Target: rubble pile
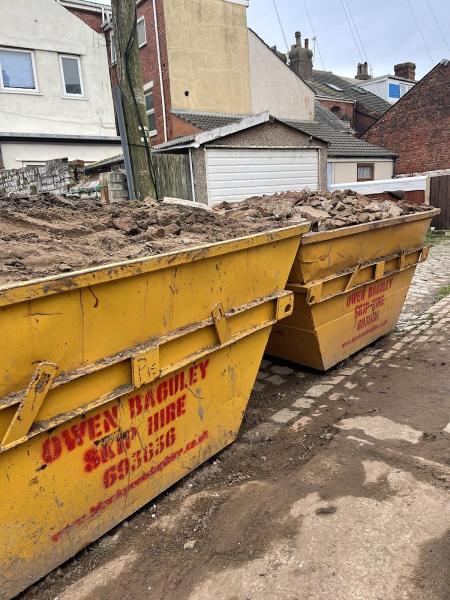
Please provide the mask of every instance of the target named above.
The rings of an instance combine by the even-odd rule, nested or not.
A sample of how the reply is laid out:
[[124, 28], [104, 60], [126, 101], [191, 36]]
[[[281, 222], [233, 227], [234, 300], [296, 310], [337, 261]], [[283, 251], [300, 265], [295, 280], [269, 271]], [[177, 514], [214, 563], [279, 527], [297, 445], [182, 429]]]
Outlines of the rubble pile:
[[0, 285], [58, 274], [109, 263], [122, 261], [233, 238], [308, 221], [312, 223], [312, 230], [320, 231], [399, 216], [428, 208], [388, 202], [374, 202], [352, 191], [328, 193], [290, 192], [267, 196], [254, 197], [238, 203], [224, 202], [212, 208], [184, 201], [158, 203], [151, 199], [140, 201], [128, 201], [106, 205], [97, 200], [75, 196], [63, 197], [50, 194], [31, 196], [18, 195], [0, 198]]
[[306, 219], [312, 223], [311, 231], [323, 231], [398, 217], [414, 212], [429, 210], [428, 206], [421, 206], [404, 203], [396, 203], [386, 200], [379, 201], [373, 200], [349, 190], [332, 192], [289, 192], [266, 196], [253, 197], [238, 203], [223, 202], [215, 207], [216, 210], [225, 211], [230, 217], [242, 219], [266, 219], [279, 220], [291, 224]]

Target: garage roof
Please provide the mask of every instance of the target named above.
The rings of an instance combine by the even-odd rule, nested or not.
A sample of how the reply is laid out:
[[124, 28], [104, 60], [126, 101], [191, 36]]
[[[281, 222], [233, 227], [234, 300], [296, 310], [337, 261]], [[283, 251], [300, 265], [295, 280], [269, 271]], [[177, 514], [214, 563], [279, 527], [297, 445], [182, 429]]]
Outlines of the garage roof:
[[197, 127], [204, 127], [217, 123], [219, 118], [223, 121], [221, 126], [216, 125], [199, 133], [175, 139], [165, 143], [155, 146], [153, 150], [160, 151], [185, 147], [199, 147], [207, 143], [262, 124], [270, 122], [279, 122], [308, 135], [322, 142], [328, 143], [328, 140], [322, 137], [319, 132], [315, 133], [308, 130], [304, 129], [302, 123], [298, 122], [295, 125], [287, 121], [275, 118], [267, 112], [248, 116], [218, 115], [203, 113], [184, 113], [176, 112], [177, 116], [181, 117], [190, 122]]
[[[395, 154], [384, 148], [374, 145], [354, 136], [347, 125], [316, 100], [315, 105], [315, 121], [299, 121], [278, 119], [286, 124], [318, 139], [329, 143], [328, 154], [331, 157], [381, 158], [395, 158]], [[243, 115], [228, 115], [220, 113], [212, 113], [192, 111], [181, 111], [173, 110], [174, 114], [198, 128], [205, 131], [218, 130], [223, 130], [228, 126], [242, 122], [250, 117]], [[175, 139], [155, 147], [155, 150], [165, 150], [192, 145], [196, 137], [203, 134], [194, 134]], [[230, 133], [225, 133], [217, 137], [223, 137]], [[268, 117], [270, 117], [269, 113], [262, 113]]]

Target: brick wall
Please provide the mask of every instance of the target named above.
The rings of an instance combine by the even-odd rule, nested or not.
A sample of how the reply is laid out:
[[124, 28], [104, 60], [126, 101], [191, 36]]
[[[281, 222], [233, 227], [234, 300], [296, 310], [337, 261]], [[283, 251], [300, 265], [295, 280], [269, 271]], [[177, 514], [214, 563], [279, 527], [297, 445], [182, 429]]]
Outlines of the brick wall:
[[95, 12], [90, 12], [69, 7], [66, 7], [67, 10], [76, 16], [93, 29], [98, 33], [102, 33], [102, 17], [101, 13]]
[[18, 193], [33, 194], [41, 192], [46, 193], [64, 194], [68, 192], [69, 188], [73, 186], [84, 177], [84, 163], [81, 161], [75, 161], [69, 162], [68, 159], [58, 159], [45, 162], [45, 166], [33, 166], [10, 170], [5, 170], [0, 172], [0, 193], [6, 195]]
[[361, 136], [379, 119], [380, 115], [367, 109], [366, 107], [357, 101], [355, 109], [355, 124], [354, 128], [358, 135]]
[[450, 122], [450, 62], [441, 62], [372, 126], [363, 136], [368, 142], [380, 145], [391, 150], [399, 155], [395, 169], [395, 174], [417, 173], [441, 169], [446, 169], [450, 167], [450, 144], [449, 140]]
[[350, 127], [354, 128], [355, 119], [354, 110], [355, 107], [353, 102], [347, 102], [337, 99], [319, 99], [320, 104], [335, 114], [338, 118], [349, 123]]
[[[153, 13], [153, 4], [151, 0], [145, 0], [137, 6], [138, 18], [144, 17], [145, 21], [147, 43], [140, 50], [143, 82], [144, 86], [153, 80], [153, 93], [157, 134], [151, 140], [152, 146], [164, 142], [164, 121], [162, 105], [162, 97], [157, 55], [156, 31]], [[179, 135], [180, 123], [172, 123], [172, 116], [170, 112], [170, 87], [168, 65], [168, 58], [165, 27], [163, 0], [156, 0], [156, 8], [162, 71], [163, 86], [165, 97], [165, 103], [167, 127], [167, 136], [169, 140]], [[117, 70], [114, 64], [111, 68], [111, 79], [113, 84], [117, 84]], [[109, 57], [109, 32], [107, 38]]]

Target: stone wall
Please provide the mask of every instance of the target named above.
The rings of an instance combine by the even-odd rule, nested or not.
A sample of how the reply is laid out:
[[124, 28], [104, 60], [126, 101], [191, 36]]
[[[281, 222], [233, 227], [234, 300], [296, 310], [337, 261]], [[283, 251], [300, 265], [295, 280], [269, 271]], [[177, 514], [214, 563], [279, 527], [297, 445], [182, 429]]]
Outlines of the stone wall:
[[54, 159], [46, 162], [45, 166], [29, 166], [18, 169], [6, 170], [0, 171], [0, 193], [4, 195], [17, 194], [22, 194], [51, 193], [64, 195], [79, 181], [83, 179], [84, 175], [84, 163], [81, 161], [75, 161], [69, 162], [68, 159]]

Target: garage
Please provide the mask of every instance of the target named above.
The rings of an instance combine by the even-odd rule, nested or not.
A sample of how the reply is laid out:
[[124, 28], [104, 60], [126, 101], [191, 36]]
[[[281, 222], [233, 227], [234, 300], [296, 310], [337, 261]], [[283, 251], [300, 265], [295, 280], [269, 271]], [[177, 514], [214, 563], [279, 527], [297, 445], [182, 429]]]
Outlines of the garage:
[[201, 113], [203, 127], [211, 126], [207, 130], [181, 137], [157, 146], [153, 151], [159, 154], [175, 153], [185, 157], [190, 190], [189, 199], [206, 204], [215, 204], [224, 200], [238, 201], [252, 196], [307, 189], [314, 191], [326, 190], [326, 173], [328, 141], [303, 129], [303, 125], [298, 123], [294, 126], [280, 120], [267, 113], [245, 117], [219, 127], [211, 127], [219, 118], [222, 122], [226, 117], [209, 115]]
[[256, 195], [271, 194], [284, 191], [299, 191], [306, 188], [316, 191], [318, 188], [319, 170], [318, 149], [281, 148], [206, 148], [206, 167], [208, 198], [209, 205], [225, 200], [240, 200]]

